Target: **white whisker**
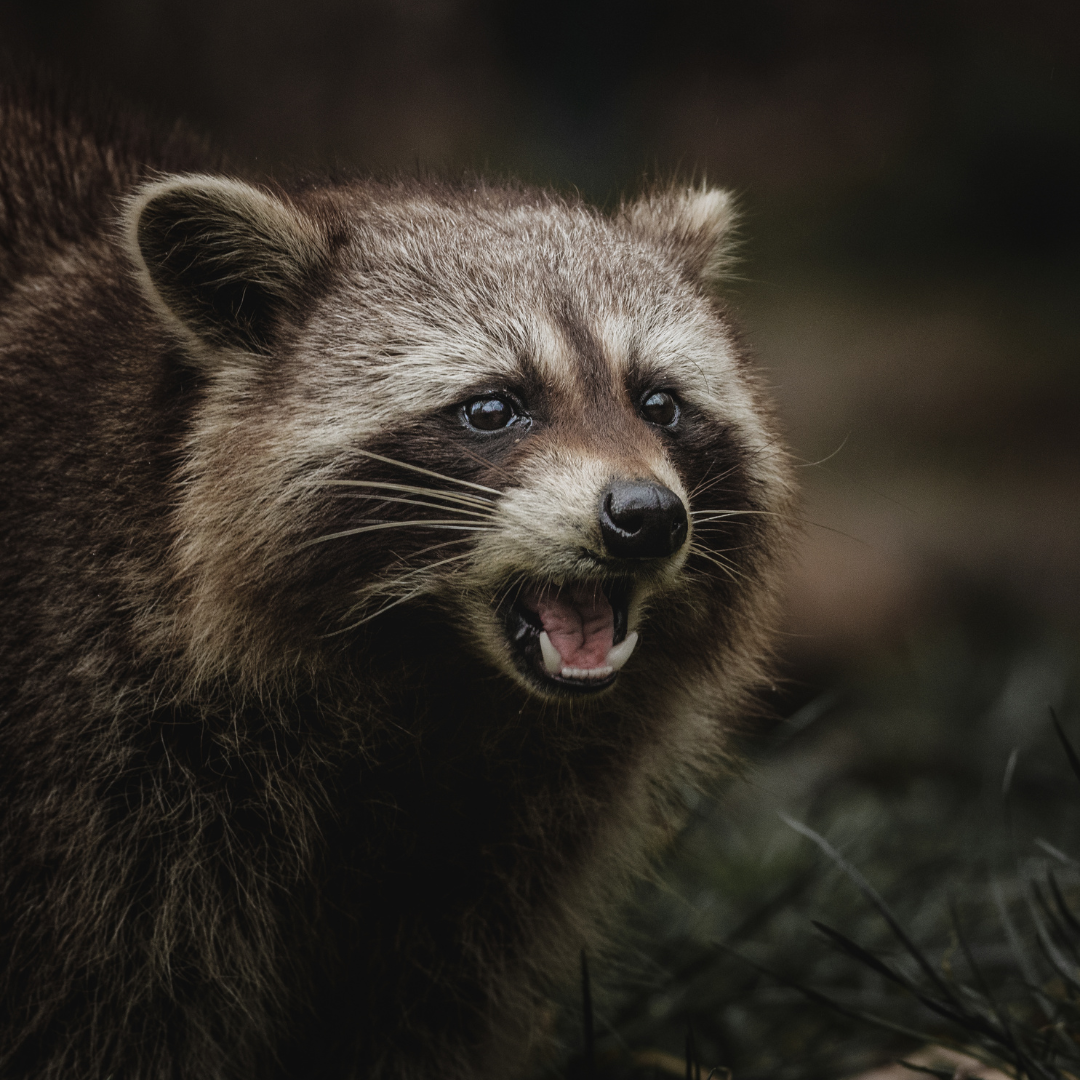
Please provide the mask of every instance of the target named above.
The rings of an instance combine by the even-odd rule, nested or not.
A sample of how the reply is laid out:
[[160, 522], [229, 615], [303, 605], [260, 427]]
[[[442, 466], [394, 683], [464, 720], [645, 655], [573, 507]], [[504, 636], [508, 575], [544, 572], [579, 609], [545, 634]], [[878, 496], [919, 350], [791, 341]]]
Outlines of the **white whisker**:
[[382, 522], [346, 530], [314, 538], [301, 544], [298, 550], [320, 543], [370, 532], [393, 528], [418, 527], [480, 532], [496, 531], [492, 527], [475, 525], [470, 523], [465, 524], [448, 520], [421, 520]]
[[370, 494], [372, 495], [357, 495], [356, 498], [368, 499], [380, 503], [393, 502], [413, 506], [436, 509], [445, 512], [451, 512], [480, 518], [484, 520], [491, 520], [491, 512], [462, 507], [448, 506], [424, 501], [393, 496]]
[[491, 507], [494, 500], [481, 496], [458, 492], [448, 492], [430, 488], [384, 481], [338, 479], [312, 481], [316, 486], [338, 486], [383, 489], [438, 498], [487, 509]]
[[[382, 605], [362, 618], [337, 631], [332, 632], [325, 636], [333, 636], [350, 631], [371, 621], [387, 611], [418, 596], [422, 595], [424, 591], [423, 587], [414, 587], [402, 595]], [[455, 561], [470, 557], [471, 552], [465, 552], [421, 567], [417, 567], [401, 575], [392, 582], [387, 584], [396, 586], [401, 584], [406, 578], [429, 571]], [[353, 613], [365, 605], [359, 603], [352, 608]]]
[[689, 494], [691, 501], [703, 492], [708, 490], [737, 471], [737, 466], [732, 466], [706, 483], [707, 475], [702, 480]]
[[359, 449], [354, 449], [353, 452], [384, 463], [430, 476], [449, 482], [461, 485], [499, 497], [502, 493], [496, 489], [442, 474], [438, 472], [408, 463], [400, 462], [367, 450]]
[[423, 589], [414, 589], [414, 590], [382, 606], [375, 611], [339, 630], [330, 632], [326, 637], [331, 637], [351, 631], [371, 621], [387, 611], [423, 593]]
[[[726, 510], [700, 509], [702, 510], [691, 510], [691, 517], [696, 517], [699, 515], [708, 514], [713, 515], [717, 518], [740, 516], [756, 515], [771, 516], [775, 517], [782, 516], [775, 512], [752, 509], [738, 509]], [[713, 518], [707, 518], [706, 520], [713, 520]]]
[[714, 564], [729, 577], [733, 581], [744, 576], [739, 571], [729, 560], [724, 559], [722, 555], [717, 554], [716, 558], [695, 545], [691, 545], [690, 554], [698, 556]]
[[385, 594], [398, 587], [408, 579], [424, 574], [453, 562], [472, 557], [472, 552], [465, 551], [428, 564], [413, 567], [404, 571], [388, 581], [379, 583], [377, 588], [372, 589], [372, 595], [380, 595]]
[[[436, 550], [460, 543], [460, 537], [430, 545], [415, 552], [410, 553], [410, 558], [417, 558]], [[472, 553], [468, 551], [451, 557], [453, 559], [470, 557]], [[412, 569], [423, 569], [422, 567]]]

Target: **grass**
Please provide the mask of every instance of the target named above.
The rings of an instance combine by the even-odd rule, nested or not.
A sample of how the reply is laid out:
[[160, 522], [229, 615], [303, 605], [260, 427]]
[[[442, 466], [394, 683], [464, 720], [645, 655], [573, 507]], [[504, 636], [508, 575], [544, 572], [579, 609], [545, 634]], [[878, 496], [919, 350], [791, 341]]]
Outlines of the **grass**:
[[[629, 941], [618, 955], [592, 959], [597, 984], [621, 988], [601, 995], [583, 965], [584, 1023], [580, 1005], [569, 1010], [564, 1035], [571, 1078], [633, 1080], [676, 1075], [701, 1080], [712, 1075], [747, 1080], [832, 1080], [908, 1056], [928, 1044], [957, 1049], [1013, 1076], [1053, 1080], [1080, 1077], [1080, 861], [1080, 660], [1074, 640], [982, 609], [956, 624], [912, 640], [901, 653], [849, 672], [753, 747], [750, 780], [731, 781], [711, 800], [687, 796], [693, 820], [661, 873], [639, 898]], [[924, 1055], [913, 1070], [951, 1077], [955, 1071]]]

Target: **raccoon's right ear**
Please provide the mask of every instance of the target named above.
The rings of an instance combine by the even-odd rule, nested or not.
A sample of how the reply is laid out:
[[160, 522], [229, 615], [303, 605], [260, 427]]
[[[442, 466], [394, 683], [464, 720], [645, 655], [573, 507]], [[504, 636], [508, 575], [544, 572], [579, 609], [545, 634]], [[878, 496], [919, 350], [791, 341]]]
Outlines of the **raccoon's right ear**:
[[732, 262], [732, 232], [737, 219], [730, 192], [703, 184], [699, 186], [658, 188], [644, 194], [637, 201], [622, 204], [618, 216], [631, 230], [656, 242], [692, 278], [712, 285], [722, 278]]
[[224, 352], [268, 353], [279, 320], [299, 307], [331, 254], [329, 239], [317, 223], [284, 202], [240, 181], [211, 176], [178, 176], [144, 185], [125, 208], [125, 231], [129, 251], [141, 272], [142, 286], [152, 303], [184, 331], [196, 360], [215, 367]]

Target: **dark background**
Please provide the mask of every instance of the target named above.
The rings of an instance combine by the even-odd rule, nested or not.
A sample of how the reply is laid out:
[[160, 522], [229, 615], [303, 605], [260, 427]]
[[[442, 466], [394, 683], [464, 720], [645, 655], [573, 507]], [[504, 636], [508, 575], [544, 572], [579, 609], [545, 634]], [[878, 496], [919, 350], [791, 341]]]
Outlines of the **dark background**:
[[[789, 582], [785, 682], [778, 704], [792, 717], [759, 745], [749, 776], [698, 807], [657, 888], [636, 909], [643, 928], [611, 984], [628, 987], [624, 1003], [597, 1006], [601, 1048], [663, 1048], [676, 1075], [690, 1019], [704, 1063], [729, 1065], [742, 1080], [831, 1080], [912, 1048], [842, 1019], [714, 950], [728, 941], [766, 967], [870, 1012], [919, 1027], [927, 1018], [811, 936], [811, 915], [883, 950], [895, 945], [872, 909], [810, 843], [780, 822], [778, 808], [824, 832], [889, 896], [914, 936], [955, 960], [955, 939], [943, 930], [944, 895], [960, 898], [966, 928], [995, 987], [1021, 986], [986, 889], [986, 865], [1015, 864], [1033, 834], [1077, 856], [1080, 810], [1046, 708], [1053, 705], [1080, 746], [1080, 61], [1080, 3], [1061, 0], [932, 0], [884, 5], [860, 0], [497, 3], [493, 0], [0, 0], [0, 49], [86, 77], [146, 111], [206, 131], [239, 162], [269, 172], [330, 165], [377, 170], [474, 167], [580, 191], [607, 207], [651, 176], [705, 177], [736, 189], [743, 214], [741, 268], [726, 287], [744, 319], [748, 342], [773, 383], [806, 492], [800, 558]], [[1066, 855], [1062, 881], [1080, 897], [1080, 872]], [[565, 1048], [583, 1045], [571, 1008]], [[1046, 1022], [1040, 1004], [1031, 1023], [1039, 1040]]]
[[992, 595], [1024, 617], [1073, 629], [1080, 618], [1080, 306], [1077, 302], [1080, 218], [1080, 3], [947, 0], [886, 4], [841, 0], [497, 3], [493, 0], [187, 0], [0, 0], [0, 47], [82, 75], [149, 112], [205, 130], [238, 160], [268, 171], [328, 164], [379, 170], [469, 166], [581, 191], [608, 206], [648, 175], [700, 177], [735, 188], [743, 211], [743, 264], [728, 287], [745, 320], [749, 342], [774, 383], [807, 492], [801, 560], [791, 580], [787, 650], [794, 671], [821, 673], [897, 641], [976, 595]]

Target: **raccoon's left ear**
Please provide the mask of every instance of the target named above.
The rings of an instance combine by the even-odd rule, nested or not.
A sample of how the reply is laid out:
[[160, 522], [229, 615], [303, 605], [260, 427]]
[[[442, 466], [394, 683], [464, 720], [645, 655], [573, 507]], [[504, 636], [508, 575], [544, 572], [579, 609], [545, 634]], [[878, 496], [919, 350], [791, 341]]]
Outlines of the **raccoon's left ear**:
[[635, 202], [622, 204], [618, 216], [631, 230], [648, 237], [664, 248], [691, 277], [711, 285], [722, 278], [731, 261], [731, 234], [736, 217], [730, 194], [721, 188], [698, 187], [658, 189], [645, 194]]
[[282, 317], [297, 313], [329, 258], [331, 245], [323, 229], [306, 215], [284, 201], [247, 184], [215, 175], [174, 176], [142, 187], [126, 207], [124, 224], [128, 249], [140, 272], [142, 286], [149, 299], [188, 338], [193, 361], [211, 369], [236, 352], [267, 354]]

